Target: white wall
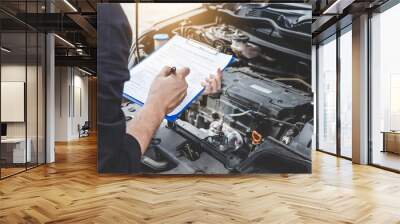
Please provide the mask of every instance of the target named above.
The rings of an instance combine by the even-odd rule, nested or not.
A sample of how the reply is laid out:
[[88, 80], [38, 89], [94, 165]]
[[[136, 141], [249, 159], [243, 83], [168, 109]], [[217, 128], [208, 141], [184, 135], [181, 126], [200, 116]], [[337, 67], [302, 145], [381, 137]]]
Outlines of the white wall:
[[1, 106], [2, 110], [1, 111], [1, 122], [25, 122], [24, 114], [25, 90], [25, 82], [7, 82], [1, 81]]
[[[26, 68], [24, 63], [24, 65], [12, 64], [1, 65], [1, 81], [12, 81], [25, 82], [25, 76], [26, 72], [25, 70]], [[12, 123], [7, 123], [7, 133], [8, 137], [25, 137], [25, 122], [10, 122]], [[8, 108], [1, 108], [1, 110], [5, 110]]]
[[[5, 64], [1, 66], [1, 81], [8, 82], [22, 82], [26, 83], [26, 72], [28, 72], [28, 81], [29, 87], [36, 86], [36, 82], [31, 76], [33, 73], [36, 78], [36, 67], [32, 66], [28, 66], [17, 64]], [[29, 130], [35, 130], [35, 136], [36, 134], [36, 123], [37, 117], [36, 113], [31, 112], [36, 110], [37, 105], [36, 92], [36, 88], [27, 88], [27, 106], [31, 106], [27, 109], [28, 131], [28, 138], [32, 131]], [[25, 131], [26, 121], [24, 122], [7, 122], [7, 133], [8, 137], [25, 137]], [[1, 110], [7, 110], [7, 108], [1, 108]]]
[[[1, 82], [24, 82], [26, 87], [26, 105], [23, 105], [20, 112], [25, 113], [26, 111], [26, 120], [19, 122], [7, 122], [7, 137], [12, 138], [25, 138], [26, 135], [29, 140], [30, 146], [32, 153], [32, 161], [35, 162], [37, 157], [40, 163], [44, 162], [45, 139], [44, 138], [45, 133], [44, 102], [45, 98], [44, 93], [45, 93], [44, 86], [44, 74], [41, 66], [31, 65], [25, 66], [25, 64], [19, 64], [16, 63], [12, 64], [3, 64], [1, 67]], [[12, 108], [2, 107], [2, 111], [12, 110]], [[24, 90], [22, 90], [21, 94], [24, 94]], [[2, 95], [2, 98], [7, 96]]]
[[55, 141], [68, 141], [68, 124], [69, 110], [68, 112], [69, 104], [69, 87], [70, 81], [69, 69], [66, 67], [56, 67], [55, 70]]
[[75, 70], [74, 81], [73, 86], [74, 84], [73, 92], [74, 96], [72, 96], [74, 102], [70, 104], [75, 106], [72, 109], [71, 130], [71, 134], [72, 138], [78, 138], [79, 136], [78, 129], [78, 125], [82, 126], [85, 122], [86, 121], [88, 121], [88, 77], [86, 76], [82, 76], [82, 73], [78, 73], [78, 76], [76, 73], [77, 70]]
[[55, 98], [55, 141], [70, 141], [79, 138], [78, 125], [83, 125], [85, 121], [88, 121], [88, 78], [81, 72], [75, 68], [69, 67], [56, 67], [56, 80], [55, 87], [56, 85]]

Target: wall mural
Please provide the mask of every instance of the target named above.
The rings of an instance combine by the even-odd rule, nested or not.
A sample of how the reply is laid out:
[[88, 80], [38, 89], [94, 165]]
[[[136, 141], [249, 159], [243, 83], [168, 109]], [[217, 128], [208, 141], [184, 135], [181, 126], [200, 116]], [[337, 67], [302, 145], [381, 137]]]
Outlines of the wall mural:
[[[262, 3], [209, 3], [203, 4], [143, 3], [133, 4], [98, 4], [98, 172], [103, 173], [205, 174], [270, 173], [311, 173], [311, 141], [313, 133], [313, 94], [311, 88], [311, 6], [306, 4]], [[199, 48], [190, 48], [190, 44]]]

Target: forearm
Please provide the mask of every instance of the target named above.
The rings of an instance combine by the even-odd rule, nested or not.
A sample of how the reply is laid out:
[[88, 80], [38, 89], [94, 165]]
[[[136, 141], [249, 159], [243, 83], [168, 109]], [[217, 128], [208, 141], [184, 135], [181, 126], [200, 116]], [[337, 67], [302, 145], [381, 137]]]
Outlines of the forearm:
[[141, 149], [142, 155], [145, 152], [153, 136], [164, 118], [165, 114], [162, 109], [158, 106], [154, 104], [149, 102], [148, 104], [145, 104], [143, 108], [142, 108], [136, 113], [134, 118], [128, 123], [127, 128], [127, 133], [135, 137], [139, 144]]

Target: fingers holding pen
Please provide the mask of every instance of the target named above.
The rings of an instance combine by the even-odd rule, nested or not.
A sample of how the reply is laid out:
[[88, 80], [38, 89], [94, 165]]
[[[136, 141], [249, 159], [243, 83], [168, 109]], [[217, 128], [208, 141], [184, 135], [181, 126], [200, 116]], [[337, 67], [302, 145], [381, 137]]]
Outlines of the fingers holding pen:
[[165, 77], [169, 75], [171, 71], [172, 68], [169, 66], [164, 66], [161, 70], [159, 74], [159, 76], [161, 76]]
[[153, 81], [147, 98], [151, 105], [156, 105], [156, 107], [160, 107], [162, 112], [167, 115], [170, 112], [183, 101], [187, 94], [188, 85], [185, 78], [191, 71], [186, 67], [178, 69], [173, 73], [173, 67], [168, 66], [164, 66], [161, 70], [159, 74]]
[[176, 70], [176, 76], [181, 79], [185, 79], [187, 75], [188, 76], [190, 72], [190, 69], [187, 67], [183, 67]]

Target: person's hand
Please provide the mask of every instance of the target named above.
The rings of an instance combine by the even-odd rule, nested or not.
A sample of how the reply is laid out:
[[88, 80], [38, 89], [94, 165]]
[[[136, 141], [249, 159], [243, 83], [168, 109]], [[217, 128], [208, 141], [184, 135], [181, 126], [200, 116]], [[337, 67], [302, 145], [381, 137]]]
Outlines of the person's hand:
[[165, 66], [161, 71], [157, 77], [153, 81], [149, 93], [146, 104], [150, 104], [156, 109], [161, 109], [162, 113], [167, 114], [171, 112], [174, 108], [180, 104], [182, 100], [186, 97], [188, 85], [185, 78], [190, 72], [189, 68], [185, 67], [176, 70], [176, 74], [170, 74], [171, 67]]
[[218, 69], [216, 73], [216, 75], [209, 75], [209, 76], [205, 81], [201, 83], [204, 88], [205, 86], [205, 89], [203, 93], [203, 95], [208, 95], [218, 93], [221, 89], [222, 76], [222, 72], [221, 69]]
[[177, 69], [176, 74], [170, 74], [170, 67], [164, 67], [156, 78], [152, 82], [145, 105], [137, 112], [132, 120], [128, 122], [127, 129], [127, 133], [135, 138], [139, 144], [142, 154], [147, 150], [150, 142], [156, 131], [162, 122], [166, 114], [172, 111], [186, 96], [188, 84], [186, 82], [185, 77], [189, 74], [190, 70], [186, 68]]

